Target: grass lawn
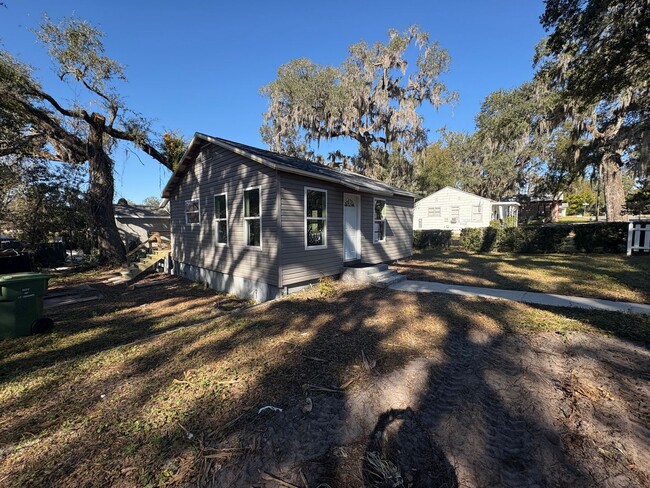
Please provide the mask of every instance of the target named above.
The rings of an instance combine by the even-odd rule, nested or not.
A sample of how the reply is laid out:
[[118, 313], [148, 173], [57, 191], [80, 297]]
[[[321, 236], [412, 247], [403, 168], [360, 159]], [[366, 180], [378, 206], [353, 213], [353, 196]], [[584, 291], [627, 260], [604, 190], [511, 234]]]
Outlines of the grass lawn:
[[[0, 341], [0, 486], [234, 486], [217, 480], [220, 472], [239, 466], [239, 455], [265, 452], [255, 442], [223, 444], [242, 432], [268, 432], [267, 417], [256, 412], [265, 404], [289, 409], [304, 402], [306, 393], [314, 389], [314, 416], [326, 401], [342, 392], [349, 396], [375, 379], [405, 367], [418, 358], [455, 358], [443, 351], [447, 339], [458, 331], [467, 331], [467, 346], [480, 348], [486, 337], [501, 338], [513, 335], [524, 338], [550, 333], [559, 344], [573, 333], [628, 339], [650, 343], [650, 317], [566, 309], [539, 308], [523, 304], [443, 296], [435, 297], [338, 284], [334, 293], [321, 296], [318, 287], [241, 312], [221, 316], [217, 304], [224, 297], [177, 277], [153, 276], [158, 285], [129, 291], [122, 285], [92, 284], [102, 291], [105, 299], [62, 308], [49, 314], [57, 323], [54, 334]], [[448, 254], [438, 258], [441, 265], [453, 258], [458, 269], [467, 262], [474, 268], [492, 269], [484, 256]], [[572, 268], [558, 258], [540, 256], [530, 260], [556, 259], [555, 264], [540, 267], [553, 276], [555, 266]], [[337, 450], [339, 472], [356, 457]], [[330, 486], [360, 486], [360, 478], [353, 473], [346, 483]], [[607, 261], [613, 270], [626, 261], [618, 258]], [[91, 281], [98, 276], [82, 275], [76, 280]], [[74, 284], [74, 276], [58, 283]], [[330, 388], [319, 396], [318, 387]], [[494, 274], [504, 273], [498, 265]]]
[[643, 256], [630, 257], [608, 254], [532, 254], [528, 255], [509, 253], [471, 253], [460, 251], [424, 251], [414, 255], [412, 259], [394, 267], [410, 279], [495, 288], [521, 290], [643, 303], [650, 303], [650, 258]]
[[[595, 222], [595, 217], [589, 214], [586, 216], [581, 215], [563, 216], [559, 216], [559, 223], [591, 223]], [[601, 216], [600, 222], [605, 220], [605, 216]]]

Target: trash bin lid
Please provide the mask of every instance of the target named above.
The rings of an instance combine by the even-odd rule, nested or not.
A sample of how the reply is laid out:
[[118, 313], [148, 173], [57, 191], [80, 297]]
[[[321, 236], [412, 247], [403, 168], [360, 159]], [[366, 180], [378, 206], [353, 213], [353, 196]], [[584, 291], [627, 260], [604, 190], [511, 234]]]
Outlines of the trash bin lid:
[[32, 281], [35, 279], [48, 279], [52, 277], [52, 275], [45, 274], [36, 272], [23, 272], [21, 273], [16, 273], [0, 275], [0, 283], [7, 283], [25, 281]]

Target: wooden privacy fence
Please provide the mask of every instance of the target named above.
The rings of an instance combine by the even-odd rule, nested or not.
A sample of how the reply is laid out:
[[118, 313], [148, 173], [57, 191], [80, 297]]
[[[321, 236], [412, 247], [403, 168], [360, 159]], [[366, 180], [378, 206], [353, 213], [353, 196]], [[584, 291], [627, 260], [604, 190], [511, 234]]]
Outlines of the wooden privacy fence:
[[627, 255], [630, 256], [634, 250], [635, 251], [650, 252], [650, 220], [637, 220], [629, 222], [628, 230], [627, 251]]

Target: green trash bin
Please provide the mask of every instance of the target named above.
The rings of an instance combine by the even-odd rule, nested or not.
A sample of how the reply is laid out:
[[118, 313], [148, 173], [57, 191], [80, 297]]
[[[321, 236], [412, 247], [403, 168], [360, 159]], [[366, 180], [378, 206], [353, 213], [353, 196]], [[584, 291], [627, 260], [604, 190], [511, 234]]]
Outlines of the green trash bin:
[[43, 300], [47, 288], [47, 284], [52, 275], [32, 272], [0, 275], [0, 338], [10, 338], [26, 336], [36, 332], [40, 332], [51, 328], [51, 320], [42, 318]]

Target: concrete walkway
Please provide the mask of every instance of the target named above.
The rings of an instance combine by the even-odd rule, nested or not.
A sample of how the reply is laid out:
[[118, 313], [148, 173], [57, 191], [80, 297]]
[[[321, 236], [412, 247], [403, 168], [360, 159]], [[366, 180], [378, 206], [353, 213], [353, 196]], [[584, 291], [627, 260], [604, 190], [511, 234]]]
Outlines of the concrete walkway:
[[407, 280], [388, 286], [393, 290], [421, 293], [438, 293], [465, 296], [471, 296], [485, 298], [510, 300], [520, 302], [543, 305], [563, 307], [570, 307], [650, 315], [650, 305], [580, 297], [510, 290], [437, 283], [438, 282], [413, 281]]

